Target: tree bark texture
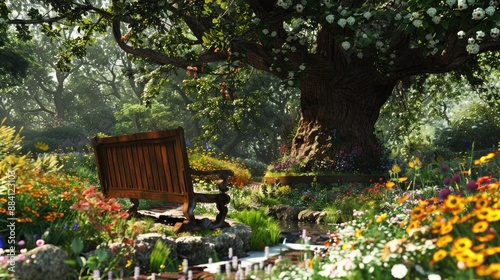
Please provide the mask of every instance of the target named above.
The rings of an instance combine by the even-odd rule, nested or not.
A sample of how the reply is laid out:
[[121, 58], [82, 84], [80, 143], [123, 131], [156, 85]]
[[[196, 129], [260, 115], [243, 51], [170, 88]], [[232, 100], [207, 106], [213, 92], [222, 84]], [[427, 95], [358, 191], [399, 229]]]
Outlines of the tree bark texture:
[[292, 143], [290, 156], [305, 163], [306, 169], [311, 169], [315, 161], [327, 160], [333, 160], [344, 166], [337, 166], [339, 171], [366, 173], [376, 170], [379, 166], [379, 161], [382, 151], [374, 134], [374, 127], [379, 115], [380, 108], [392, 93], [393, 85], [382, 86], [375, 84], [369, 72], [363, 72], [356, 75], [350, 75], [332, 84], [331, 77], [318, 74], [307, 78], [301, 81], [301, 116], [296, 134]]

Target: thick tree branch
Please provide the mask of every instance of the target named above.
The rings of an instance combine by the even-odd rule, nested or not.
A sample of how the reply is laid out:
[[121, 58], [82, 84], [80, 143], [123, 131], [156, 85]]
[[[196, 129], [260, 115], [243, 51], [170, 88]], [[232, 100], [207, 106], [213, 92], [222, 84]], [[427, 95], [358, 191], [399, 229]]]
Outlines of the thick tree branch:
[[192, 61], [184, 57], [180, 57], [170, 56], [166, 54], [150, 49], [144, 48], [135, 48], [127, 44], [122, 38], [120, 27], [120, 21], [115, 19], [112, 24], [114, 37], [120, 48], [127, 53], [155, 62], [162, 65], [174, 65], [174, 66], [186, 69], [189, 66], [195, 66], [202, 70], [203, 65], [207, 63], [222, 61], [227, 60], [227, 54], [220, 52], [215, 52], [211, 50], [206, 51], [200, 54], [199, 55], [197, 61]]

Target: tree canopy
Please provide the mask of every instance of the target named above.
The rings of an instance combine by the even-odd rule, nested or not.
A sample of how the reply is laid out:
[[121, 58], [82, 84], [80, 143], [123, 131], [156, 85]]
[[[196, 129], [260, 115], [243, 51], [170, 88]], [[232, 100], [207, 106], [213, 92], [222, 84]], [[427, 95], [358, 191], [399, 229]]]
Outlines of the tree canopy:
[[[170, 71], [175, 67], [186, 68], [187, 79], [196, 80], [212, 74], [222, 78], [210, 88], [230, 101], [239, 100], [234, 87], [244, 65], [268, 72], [280, 78], [288, 86], [298, 87], [301, 91], [301, 117], [291, 148], [291, 156], [298, 158], [310, 167], [314, 161], [349, 154], [358, 159], [354, 167], [345, 167], [346, 171], [366, 171], [381, 153], [373, 132], [381, 108], [391, 95], [396, 86], [406, 86], [413, 75], [429, 73], [443, 73], [455, 70], [477, 54], [500, 49], [498, 22], [500, 18], [497, 1], [458, 0], [435, 1], [423, 0], [360, 1], [254, 0], [208, 0], [68, 1], [46, 0], [25, 2], [18, 1], [2, 6], [2, 22], [17, 25], [21, 35], [26, 35], [28, 24], [40, 24], [44, 32], [59, 44], [59, 67], [64, 70], [73, 57], [86, 56], [86, 46], [96, 43], [96, 34], [112, 32], [117, 45], [128, 54], [163, 65], [151, 71]], [[60, 40], [59, 32], [76, 27], [78, 33], [68, 39]]]

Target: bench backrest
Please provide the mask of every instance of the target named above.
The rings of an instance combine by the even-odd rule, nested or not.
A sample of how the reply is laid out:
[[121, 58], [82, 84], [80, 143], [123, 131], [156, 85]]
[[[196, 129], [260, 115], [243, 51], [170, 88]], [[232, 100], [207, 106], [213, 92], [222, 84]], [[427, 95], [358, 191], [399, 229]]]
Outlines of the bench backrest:
[[175, 129], [102, 138], [96, 137], [92, 139], [101, 186], [103, 193], [109, 197], [140, 198], [146, 199], [167, 200], [171, 202], [185, 203], [193, 197], [193, 188], [186, 148], [183, 129], [180, 127]]

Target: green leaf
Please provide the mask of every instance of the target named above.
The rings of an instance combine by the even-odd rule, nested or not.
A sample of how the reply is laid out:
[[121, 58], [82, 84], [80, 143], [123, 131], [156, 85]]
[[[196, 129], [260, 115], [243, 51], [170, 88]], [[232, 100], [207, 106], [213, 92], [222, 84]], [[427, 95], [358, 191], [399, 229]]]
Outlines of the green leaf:
[[74, 238], [72, 242], [71, 247], [73, 253], [78, 254], [82, 252], [84, 246], [82, 240], [78, 238]]
[[108, 256], [108, 255], [106, 251], [107, 250], [105, 250], [101, 248], [97, 250], [97, 260], [100, 262], [102, 262], [106, 260]]
[[86, 266], [87, 262], [85, 258], [86, 257], [81, 256], [77, 258], [76, 261], [79, 266], [80, 267], [82, 268]]

